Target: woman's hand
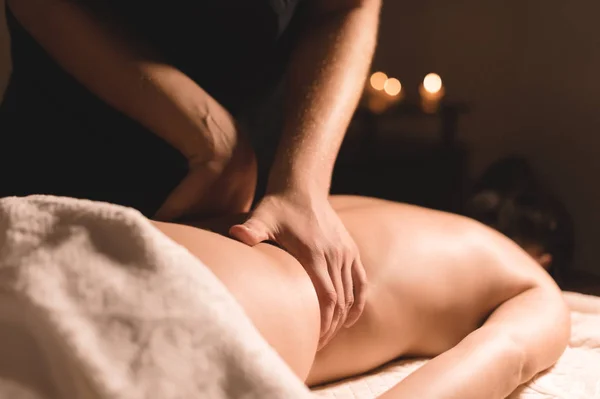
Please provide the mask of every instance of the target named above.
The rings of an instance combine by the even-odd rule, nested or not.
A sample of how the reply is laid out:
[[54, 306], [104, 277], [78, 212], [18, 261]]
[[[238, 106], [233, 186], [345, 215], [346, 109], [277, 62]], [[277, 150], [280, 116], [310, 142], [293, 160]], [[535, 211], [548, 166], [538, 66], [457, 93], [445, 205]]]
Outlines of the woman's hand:
[[319, 349], [326, 345], [344, 325], [348, 327], [354, 324], [364, 309], [366, 298], [366, 275], [356, 245], [327, 199], [317, 199], [288, 192], [265, 196], [244, 224], [232, 226], [229, 233], [235, 238], [249, 245], [255, 245], [262, 241], [271, 240], [282, 246], [303, 265], [315, 286], [321, 309], [321, 337]]

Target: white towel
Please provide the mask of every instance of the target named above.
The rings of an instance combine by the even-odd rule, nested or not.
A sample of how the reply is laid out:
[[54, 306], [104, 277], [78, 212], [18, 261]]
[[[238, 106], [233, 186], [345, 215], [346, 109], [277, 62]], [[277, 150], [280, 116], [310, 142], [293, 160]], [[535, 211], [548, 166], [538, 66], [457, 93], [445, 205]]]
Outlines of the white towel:
[[48, 196], [0, 198], [0, 398], [38, 398], [95, 399], [99, 398], [216, 399], [243, 398], [247, 399], [308, 398], [310, 393], [258, 333], [239, 305], [215, 276], [195, 257], [154, 228], [150, 222], [135, 210], [105, 203]]

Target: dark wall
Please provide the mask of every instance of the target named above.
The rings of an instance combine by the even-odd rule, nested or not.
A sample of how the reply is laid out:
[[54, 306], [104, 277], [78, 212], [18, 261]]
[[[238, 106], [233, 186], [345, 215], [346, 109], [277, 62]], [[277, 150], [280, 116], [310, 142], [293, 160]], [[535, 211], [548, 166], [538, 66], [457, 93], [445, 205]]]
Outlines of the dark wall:
[[3, 93], [6, 86], [6, 82], [8, 77], [10, 66], [9, 52], [8, 33], [6, 29], [4, 5], [5, 1], [4, 0], [0, 0], [0, 98], [2, 98]]
[[384, 4], [379, 45], [373, 67], [398, 77], [413, 95], [423, 75], [431, 71], [438, 72], [445, 80], [449, 98], [468, 101], [474, 108], [461, 124], [461, 137], [472, 147], [471, 174], [476, 175], [495, 159], [509, 153], [519, 153], [528, 157], [546, 182], [565, 202], [574, 217], [577, 237], [575, 267], [600, 274], [596, 251], [600, 238], [600, 185], [595, 183], [600, 175], [600, 49], [600, 25], [596, 22], [600, 11], [600, 2], [589, 0], [573, 2], [554, 0], [505, 1], [501, 2], [424, 0], [418, 2], [388, 1]]
[[[494, 159], [513, 152], [524, 154], [530, 159], [546, 181], [564, 200], [574, 216], [577, 236], [576, 268], [600, 273], [596, 252], [600, 237], [600, 186], [596, 183], [600, 172], [600, 116], [598, 98], [600, 94], [600, 27], [596, 20], [600, 12], [600, 2], [593, 0], [566, 1], [562, 0], [492, 1], [468, 0], [426, 0], [414, 1], [384, 0], [380, 42], [373, 67], [398, 77], [413, 96], [422, 77], [430, 71], [438, 72], [445, 80], [449, 97], [470, 102], [474, 109], [461, 122], [461, 136], [473, 149], [471, 172], [475, 176]], [[4, 24], [0, 28], [0, 93], [4, 87], [9, 68], [8, 45]], [[4, 19], [4, 0], [0, 0], [0, 18]]]

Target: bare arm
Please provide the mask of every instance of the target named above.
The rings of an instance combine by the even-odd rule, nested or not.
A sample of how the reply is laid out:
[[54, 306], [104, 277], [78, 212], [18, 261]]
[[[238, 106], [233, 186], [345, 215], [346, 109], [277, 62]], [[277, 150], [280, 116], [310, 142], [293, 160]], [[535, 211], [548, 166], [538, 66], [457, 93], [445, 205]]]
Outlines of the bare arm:
[[335, 0], [331, 1], [312, 1], [310, 18], [290, 62], [286, 110], [282, 140], [270, 176], [270, 190], [277, 191], [290, 185], [306, 190], [314, 189], [315, 193], [323, 197], [327, 197], [334, 162], [352, 115], [357, 105], [372, 58], [377, 35], [380, 0]]
[[366, 276], [356, 245], [327, 200], [333, 167], [344, 135], [359, 98], [375, 47], [381, 0], [339, 0], [325, 1], [313, 0], [309, 3], [312, 12], [293, 54], [288, 72], [287, 97], [282, 138], [271, 169], [266, 194], [245, 223], [231, 227], [230, 234], [250, 246], [269, 239], [285, 247], [304, 267], [314, 283], [321, 309], [321, 347], [327, 343], [343, 325], [350, 326], [358, 319], [366, 303]]
[[561, 355], [567, 345], [570, 329], [569, 313], [558, 289], [549, 284], [533, 286], [503, 304], [495, 310], [482, 327], [470, 334], [455, 347], [430, 361], [382, 396], [381, 399], [421, 398], [428, 399], [460, 398], [465, 399], [504, 399], [520, 385], [528, 381], [538, 373], [552, 366]]
[[172, 145], [189, 159], [208, 161], [221, 149], [226, 148], [221, 141], [230, 139], [236, 135], [233, 121], [227, 112], [209, 95], [182, 72], [163, 62], [149, 49], [138, 43], [134, 43], [124, 34], [74, 2], [62, 0], [8, 0], [9, 6], [19, 21], [58, 63], [88, 89], [113, 107], [139, 122]]

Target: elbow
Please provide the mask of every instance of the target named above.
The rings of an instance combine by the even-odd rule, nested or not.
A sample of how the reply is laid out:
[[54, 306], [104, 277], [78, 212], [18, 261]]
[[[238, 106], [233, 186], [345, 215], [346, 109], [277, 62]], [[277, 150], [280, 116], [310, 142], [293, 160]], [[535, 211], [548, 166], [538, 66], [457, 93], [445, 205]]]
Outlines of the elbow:
[[544, 349], [545, 353], [537, 353], [529, 347], [519, 340], [512, 337], [506, 337], [502, 346], [502, 356], [498, 358], [501, 359], [505, 367], [505, 372], [503, 380], [504, 391], [507, 395], [517, 387], [530, 381], [538, 374], [553, 366], [561, 356], [567, 346], [568, 340], [563, 334], [557, 334], [557, 337], [552, 342], [548, 342]]
[[529, 352], [519, 341], [511, 337], [507, 337], [504, 347], [504, 354], [506, 363], [511, 365], [510, 370], [512, 371], [506, 381], [507, 385], [507, 392], [511, 392], [516, 387], [530, 380], [536, 372], [532, 374], [532, 370], [534, 369]]
[[571, 330], [570, 312], [562, 297], [562, 293], [552, 287], [537, 287], [532, 289], [540, 291], [539, 300], [545, 303], [544, 315], [538, 315], [538, 335], [533, 342], [529, 339], [521, 339], [515, 336], [513, 340], [514, 353], [518, 360], [520, 371], [520, 384], [527, 382], [539, 373], [551, 367], [557, 362], [568, 346]]
[[486, 397], [501, 398], [508, 397], [517, 387], [530, 380], [531, 364], [531, 360], [530, 353], [524, 345], [518, 340], [506, 333], [498, 334], [497, 331], [489, 330], [485, 334], [485, 327], [481, 329], [479, 336], [484, 341], [481, 352], [485, 353], [486, 361], [490, 362], [489, 372], [486, 376], [489, 383], [490, 394]]

